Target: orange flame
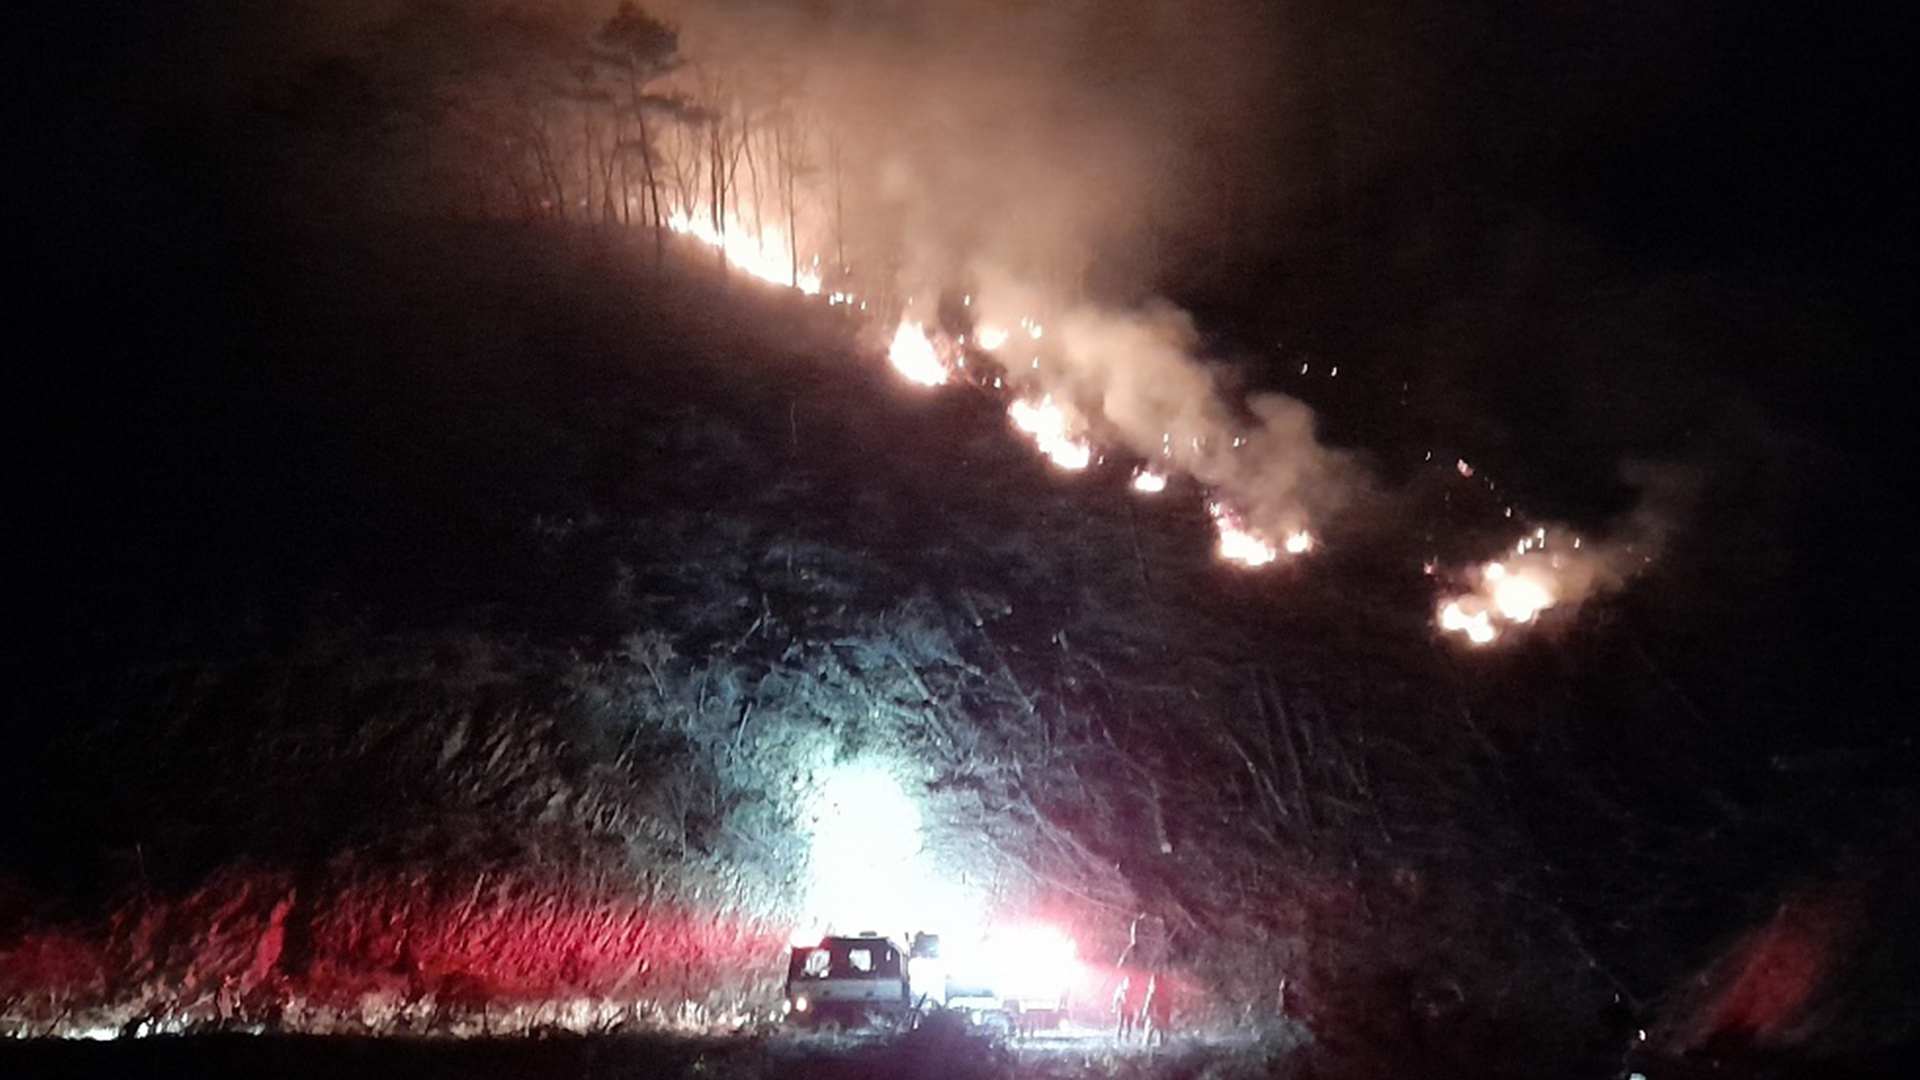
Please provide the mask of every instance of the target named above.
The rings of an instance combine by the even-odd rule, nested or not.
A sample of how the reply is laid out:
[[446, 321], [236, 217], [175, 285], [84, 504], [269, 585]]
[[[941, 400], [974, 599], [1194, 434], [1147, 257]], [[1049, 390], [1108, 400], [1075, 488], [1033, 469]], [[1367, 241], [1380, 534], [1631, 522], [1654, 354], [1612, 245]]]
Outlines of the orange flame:
[[924, 386], [937, 386], [948, 382], [950, 373], [939, 358], [936, 348], [921, 323], [903, 320], [897, 328], [888, 351], [888, 360], [899, 374], [911, 382]]
[[1050, 396], [1044, 396], [1037, 402], [1016, 398], [1008, 407], [1009, 418], [1015, 427], [1032, 438], [1037, 448], [1059, 468], [1070, 471], [1085, 469], [1091, 462], [1093, 449], [1073, 432], [1067, 414]]
[[1209, 511], [1215, 523], [1217, 535], [1216, 553], [1222, 560], [1253, 568], [1264, 566], [1276, 561], [1280, 552], [1276, 546], [1246, 529], [1235, 515], [1222, 504], [1217, 502], [1209, 504]]
[[741, 228], [718, 233], [710, 220], [685, 211], [676, 211], [668, 220], [669, 229], [720, 250], [728, 264], [756, 278], [774, 284], [793, 287], [808, 295], [818, 295], [822, 289], [821, 279], [810, 266], [796, 269], [793, 248], [782, 231], [773, 227], [763, 228], [757, 238]]
[[1147, 494], [1156, 494], [1164, 491], [1168, 483], [1167, 475], [1144, 469], [1136, 472], [1131, 485], [1136, 491]]
[[[1558, 561], [1545, 561], [1534, 555], [1529, 561], [1516, 566], [1500, 561], [1490, 561], [1479, 568], [1477, 586], [1473, 591], [1444, 600], [1438, 612], [1437, 620], [1442, 632], [1463, 634], [1472, 645], [1484, 645], [1496, 640], [1504, 628], [1531, 623], [1558, 601], [1554, 572]], [[1537, 546], [1546, 543], [1543, 529], [1531, 543]]]

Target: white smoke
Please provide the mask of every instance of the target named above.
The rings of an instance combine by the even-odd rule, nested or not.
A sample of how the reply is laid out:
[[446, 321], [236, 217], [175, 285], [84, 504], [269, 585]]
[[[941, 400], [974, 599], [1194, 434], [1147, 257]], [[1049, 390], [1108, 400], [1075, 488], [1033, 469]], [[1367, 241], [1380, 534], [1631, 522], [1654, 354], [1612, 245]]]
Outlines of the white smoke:
[[[972, 326], [989, 332], [1009, 391], [1047, 410], [1037, 423], [1062, 467], [1075, 468], [1085, 445], [1128, 450], [1155, 476], [1182, 475], [1204, 485], [1222, 508], [1215, 517], [1271, 545], [1296, 550], [1377, 483], [1354, 455], [1321, 443], [1311, 407], [1284, 394], [1240, 394], [1230, 373], [1204, 356], [1192, 317], [1153, 295], [1157, 252], [1182, 249], [1182, 235], [1223, 220], [1211, 193], [1258, 183], [1258, 176], [1234, 175], [1286, 137], [1272, 63], [1286, 34], [1267, 4], [1209, 4], [1205, 15], [1167, 0], [1034, 4], [1003, 0], [682, 0], [659, 8], [684, 26], [683, 44], [708, 85], [747, 95], [805, 115], [813, 173], [802, 233], [814, 249], [844, 258], [852, 290], [929, 327], [941, 323], [941, 298], [964, 291]], [[1565, 608], [1628, 579], [1657, 554], [1668, 509], [1633, 514], [1598, 538], [1547, 525], [1553, 545], [1520, 532], [1515, 547], [1453, 571], [1482, 609], [1535, 615], [1549, 605]]]
[[[1069, 469], [1086, 446], [1125, 449], [1153, 476], [1187, 476], [1206, 488], [1223, 509], [1217, 519], [1294, 552], [1376, 483], [1354, 455], [1321, 443], [1311, 408], [1282, 394], [1241, 394], [1232, 375], [1204, 355], [1192, 317], [1153, 295], [1167, 265], [1271, 210], [1279, 196], [1261, 193], [1290, 130], [1285, 79], [1274, 58], [1298, 49], [1272, 5], [1246, 0], [1195, 7], [1163, 0], [660, 0], [642, 5], [678, 24], [685, 66], [656, 89], [684, 94], [735, 133], [724, 214], [732, 231], [780, 232], [768, 276], [780, 278], [790, 229], [796, 265], [819, 268], [823, 293], [858, 296], [863, 310], [898, 311], [918, 325], [940, 326], [942, 299], [965, 292], [973, 326], [994, 329], [1008, 391], [1049, 411], [1033, 419]], [[1550, 577], [1554, 604], [1565, 606], [1625, 579], [1656, 547], [1630, 522], [1618, 542], [1488, 554], [1475, 568], [1482, 589], [1491, 560], [1524, 581]], [[712, 163], [695, 126], [665, 118], [657, 126], [665, 185], [682, 202], [712, 197], [712, 186], [688, 178]], [[612, 12], [611, 0], [525, 2], [560, 10], [588, 30]], [[938, 360], [919, 356], [920, 381], [939, 382]], [[779, 130], [787, 150], [741, 134]], [[712, 207], [679, 206], [690, 220], [707, 220]]]
[[1491, 644], [1511, 629], [1541, 621], [1549, 611], [1570, 612], [1588, 600], [1618, 588], [1656, 562], [1676, 525], [1687, 517], [1704, 481], [1698, 470], [1678, 465], [1635, 462], [1623, 466], [1623, 479], [1639, 493], [1634, 508], [1592, 538], [1559, 523], [1534, 525], [1503, 551], [1490, 552], [1483, 562], [1448, 573], [1455, 586], [1437, 601], [1436, 621], [1443, 631], [1457, 633], [1475, 645]]

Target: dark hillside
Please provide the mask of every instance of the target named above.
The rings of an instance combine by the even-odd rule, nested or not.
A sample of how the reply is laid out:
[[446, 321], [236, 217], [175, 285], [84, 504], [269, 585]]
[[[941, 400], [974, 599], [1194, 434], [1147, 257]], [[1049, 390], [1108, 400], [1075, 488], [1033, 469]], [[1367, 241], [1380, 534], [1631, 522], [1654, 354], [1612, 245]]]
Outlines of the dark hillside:
[[[1648, 641], [1689, 636], [1725, 648], [1703, 579], [1662, 575], [1507, 655], [1466, 656], [1432, 639], [1420, 560], [1436, 518], [1417, 485], [1367, 511], [1316, 560], [1253, 575], [1210, 563], [1208, 522], [1190, 491], [1139, 501], [1116, 469], [1064, 480], [1010, 438], [986, 394], [913, 392], [884, 374], [861, 325], [786, 294], [685, 266], [663, 274], [620, 232], [389, 220], [376, 231], [332, 227], [255, 250], [260, 321], [237, 320], [227, 359], [188, 369], [164, 413], [137, 413], [136, 438], [58, 473], [69, 490], [101, 492], [95, 518], [54, 522], [35, 589], [37, 663], [17, 685], [7, 810], [42, 824], [6, 838], [8, 1014], [25, 1026], [273, 1020], [303, 1030], [429, 1030], [493, 1024], [743, 1023], [762, 1012], [804, 875], [804, 798], [836, 760], [891, 760], [930, 807], [929, 850], [1003, 882], [1002, 900], [1064, 910], [1090, 954], [1117, 956], [1142, 912], [1193, 985], [1194, 1022], [1304, 1022], [1338, 1063], [1478, 1060], [1597, 1068], [1619, 1045], [1600, 1017], [1616, 993], [1642, 1007], [1819, 868], [1841, 875], [1880, 846], [1846, 838], [1868, 823], [1913, 820], [1893, 760], [1741, 749], [1723, 723], [1749, 691], [1680, 682]], [[1886, 926], [1864, 899], [1845, 926]], [[231, 472], [205, 472], [207, 438]], [[1875, 897], [1910, 888], [1880, 873]]]

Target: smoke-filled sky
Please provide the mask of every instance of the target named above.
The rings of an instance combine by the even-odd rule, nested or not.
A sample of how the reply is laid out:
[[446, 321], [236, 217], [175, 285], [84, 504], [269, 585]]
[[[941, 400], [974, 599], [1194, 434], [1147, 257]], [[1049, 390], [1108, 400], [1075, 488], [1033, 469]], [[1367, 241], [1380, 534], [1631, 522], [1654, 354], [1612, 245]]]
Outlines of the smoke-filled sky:
[[[1052, 272], [1084, 271], [1093, 253], [1120, 253], [1093, 269], [1100, 282], [1122, 290], [1198, 272], [1227, 243], [1272, 261], [1287, 249], [1286, 216], [1395, 200], [1455, 213], [1463, 202], [1518, 199], [1642, 247], [1797, 251], [1868, 240], [1900, 183], [1884, 152], [1898, 134], [1898, 34], [1874, 5], [1751, 5], [1722, 0], [1638, 0], [1602, 6], [1399, 0], [1224, 0], [1199, 6], [1162, 0], [660, 0], [644, 6], [680, 25], [689, 58], [803, 96], [848, 132], [885, 141], [860, 147], [898, 205], [898, 227], [941, 236], [944, 252], [979, 245], [1030, 252]], [[329, 55], [351, 54], [410, 0], [262, 5], [196, 0], [185, 19], [150, 13], [121, 29], [136, 67], [158, 56], [166, 93], [235, 103]], [[470, 11], [511, 5], [591, 29], [613, 12], [613, 0], [438, 0]]]
[[1209, 133], [1238, 121], [1246, 139], [1269, 143], [1272, 131], [1257, 120], [1277, 43], [1270, 17], [1227, 3], [1200, 20], [1180, 6], [1145, 0], [1099, 3], [689, 4], [684, 14], [689, 53], [752, 57], [747, 67], [791, 68], [801, 91], [860, 161], [873, 198], [891, 210], [924, 259], [990, 256], [1001, 265], [1074, 276], [1104, 243], [1129, 238], [1150, 225], [1176, 231], [1206, 200], [1202, 169], [1192, 168]]
[[[990, 0], [663, 0], [642, 6], [680, 27], [682, 53], [692, 64], [674, 80], [680, 88], [791, 103], [815, 118], [820, 153], [828, 137], [841, 144], [864, 226], [914, 237], [915, 258], [948, 264], [927, 271], [949, 274], [974, 252], [992, 251], [997, 261], [1071, 279], [1087, 273], [1095, 255], [1119, 244], [1127, 258], [1099, 268], [1117, 287], [1137, 287], [1154, 273], [1149, 236], [1176, 249], [1202, 226], [1216, 227], [1228, 187], [1244, 226], [1274, 202], [1287, 125], [1283, 102], [1289, 42], [1276, 6], [1243, 1], [1207, 5], [1204, 12], [1163, 0], [1086, 0], [1051, 3]], [[232, 95], [328, 55], [363, 52], [376, 29], [408, 6], [405, 0], [358, 0], [245, 15], [181, 45], [178, 70], [223, 72], [218, 93]], [[512, 7], [548, 14], [588, 32], [613, 12], [611, 0], [528, 0]], [[455, 0], [473, 11], [499, 7], [490, 0]]]
[[1311, 415], [1296, 402], [1271, 395], [1240, 411], [1220, 394], [1186, 315], [1162, 303], [1138, 304], [1157, 274], [1156, 248], [1206, 231], [1237, 187], [1280, 182], [1281, 171], [1248, 167], [1283, 154], [1286, 131], [1276, 91], [1288, 51], [1274, 8], [1252, 4], [1211, 6], [1205, 14], [1156, 0], [1037, 4], [1004, 2], [684, 4], [665, 12], [684, 27], [683, 47], [694, 63], [720, 69], [721, 85], [765, 80], [777, 98], [811, 117], [816, 161], [837, 154], [843, 165], [850, 260], [878, 259], [888, 264], [878, 276], [855, 264], [853, 285], [903, 299], [908, 317], [933, 322], [941, 293], [965, 292], [976, 323], [1008, 330], [1031, 320], [1054, 333], [1002, 356], [1028, 397], [1049, 396], [1085, 428], [1218, 490], [1270, 538], [1309, 527], [1309, 506], [1336, 503], [1353, 476], [1315, 439]]

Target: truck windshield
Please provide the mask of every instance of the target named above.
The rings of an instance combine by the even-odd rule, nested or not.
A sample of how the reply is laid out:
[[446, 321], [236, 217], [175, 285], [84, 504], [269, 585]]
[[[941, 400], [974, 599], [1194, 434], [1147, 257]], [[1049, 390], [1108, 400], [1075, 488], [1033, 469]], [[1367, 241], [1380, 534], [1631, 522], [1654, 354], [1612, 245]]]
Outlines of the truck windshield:
[[898, 978], [903, 973], [900, 952], [885, 941], [855, 940], [830, 941], [815, 948], [795, 948], [790, 966], [790, 977], [796, 979], [853, 978], [857, 979]]

